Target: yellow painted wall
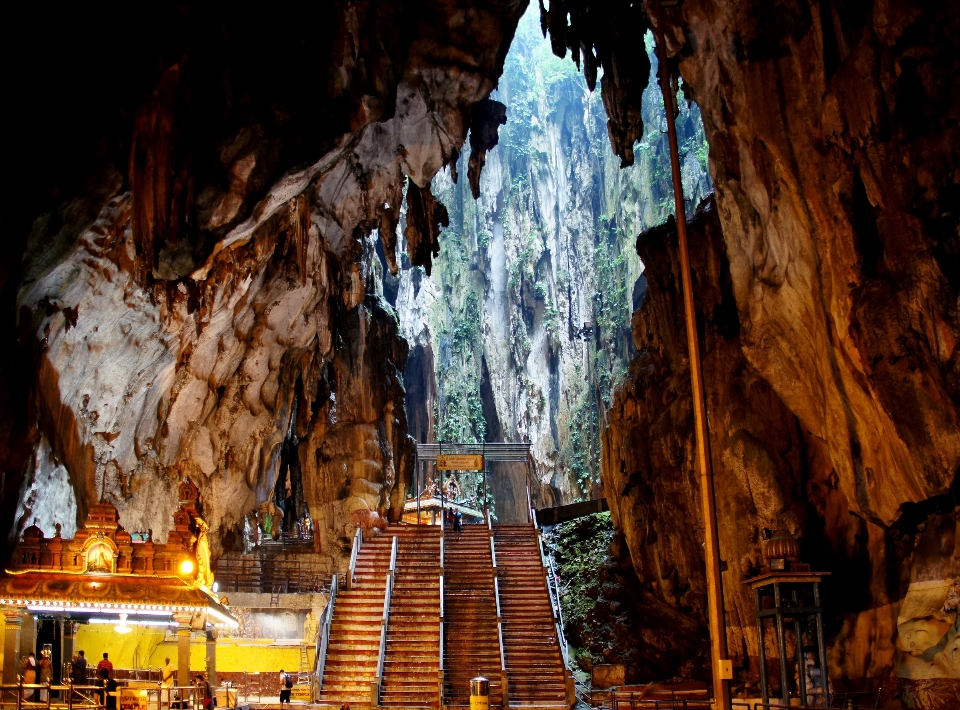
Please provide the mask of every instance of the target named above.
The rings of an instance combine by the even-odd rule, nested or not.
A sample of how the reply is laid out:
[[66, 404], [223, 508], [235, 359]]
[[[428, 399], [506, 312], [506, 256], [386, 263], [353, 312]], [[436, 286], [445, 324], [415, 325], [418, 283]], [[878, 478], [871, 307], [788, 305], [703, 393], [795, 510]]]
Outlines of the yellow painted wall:
[[[108, 652], [111, 660], [116, 668], [157, 668], [162, 666], [165, 658], [170, 657], [175, 668], [179, 659], [176, 638], [164, 641], [164, 630], [156, 627], [134, 627], [129, 634], [118, 634], [108, 625], [85, 625], [80, 626], [76, 634], [75, 650], [84, 650], [89, 663], [94, 666], [102, 657], [102, 652]], [[299, 646], [275, 646], [272, 639], [246, 639], [220, 638], [217, 642], [217, 672], [279, 672], [280, 668], [296, 671], [299, 667]], [[191, 641], [191, 671], [204, 671], [206, 664], [206, 643], [203, 634], [195, 634]], [[309, 653], [312, 667], [314, 650], [311, 646]]]

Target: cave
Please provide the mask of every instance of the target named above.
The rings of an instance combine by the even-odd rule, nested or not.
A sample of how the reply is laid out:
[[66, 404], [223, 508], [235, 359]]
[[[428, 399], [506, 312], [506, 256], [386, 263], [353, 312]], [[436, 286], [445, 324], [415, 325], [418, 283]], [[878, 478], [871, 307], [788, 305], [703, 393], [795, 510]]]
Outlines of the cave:
[[[249, 638], [284, 640], [244, 670], [263, 672], [265, 694], [283, 693], [276, 670], [316, 664], [295, 657], [293, 639], [324, 638], [324, 610], [338, 578], [350, 589], [360, 543], [390, 559], [387, 531], [401, 529], [411, 497], [442, 476], [417, 453], [434, 442], [529, 446], [525, 462], [496, 462], [469, 482], [507, 551], [536, 511], [604, 501], [610, 510], [541, 531], [567, 595], [565, 651], [571, 685], [619, 668], [623, 687], [685, 682], [737, 703], [801, 692], [802, 656], [813, 636], [789, 624], [783, 644], [759, 629], [751, 581], [778, 569], [821, 572], [823, 650], [812, 651], [836, 698], [868, 697], [884, 708], [950, 708], [960, 706], [960, 312], [959, 8], [956, 3], [854, 1], [476, 0], [302, 3], [243, 8], [187, 2], [20, 8], [16, 38], [2, 47], [9, 71], [7, 178], [0, 220], [7, 257], [0, 269], [0, 514], [7, 585], [26, 569], [103, 574], [92, 549], [114, 574], [176, 579], [183, 560], [206, 595], [197, 610], [227, 618]], [[58, 667], [72, 656], [74, 638], [106, 643], [90, 616], [28, 610], [10, 591], [4, 607], [4, 684], [23, 675], [26, 653], [52, 643]], [[145, 669], [166, 643], [190, 671], [189, 643], [215, 643], [183, 610], [148, 654], [140, 626], [117, 651], [129, 669]], [[526, 691], [497, 676], [490, 696], [507, 707]], [[711, 469], [716, 525], [706, 516], [700, 476]], [[703, 428], [700, 422], [692, 369], [703, 374]], [[221, 642], [221, 680], [234, 671]]]

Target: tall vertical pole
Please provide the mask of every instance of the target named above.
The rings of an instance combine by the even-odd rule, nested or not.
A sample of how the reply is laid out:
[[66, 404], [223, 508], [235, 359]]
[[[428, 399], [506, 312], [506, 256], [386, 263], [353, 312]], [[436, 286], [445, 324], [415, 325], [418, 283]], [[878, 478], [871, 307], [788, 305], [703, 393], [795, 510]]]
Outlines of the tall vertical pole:
[[718, 710], [729, 710], [731, 703], [729, 685], [724, 676], [721, 662], [727, 660], [726, 630], [723, 608], [719, 542], [712, 468], [708, 438], [702, 370], [697, 332], [682, 186], [675, 118], [675, 101], [670, 83], [664, 37], [664, 20], [659, 0], [651, 0], [656, 17], [656, 42], [661, 86], [667, 122], [674, 193], [685, 319], [694, 410], [697, 466], [700, 479], [700, 488], [705, 539], [704, 543], [708, 600], [708, 626], [710, 634], [714, 696]]

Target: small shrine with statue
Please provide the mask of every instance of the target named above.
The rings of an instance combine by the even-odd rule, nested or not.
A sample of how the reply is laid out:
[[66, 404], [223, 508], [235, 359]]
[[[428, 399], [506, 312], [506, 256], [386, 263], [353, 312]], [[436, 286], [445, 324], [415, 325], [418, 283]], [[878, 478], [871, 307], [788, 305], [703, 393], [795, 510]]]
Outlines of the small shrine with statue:
[[[118, 511], [111, 503], [103, 502], [91, 506], [85, 523], [72, 539], [62, 539], [59, 524], [53, 537], [45, 537], [41, 529], [34, 524], [25, 530], [0, 578], [0, 610], [5, 616], [8, 636], [19, 629], [23, 614], [36, 614], [74, 621], [116, 614], [121, 626], [142, 619], [146, 622], [164, 619], [187, 628], [221, 627], [234, 628], [239, 623], [227, 606], [226, 598], [219, 599], [214, 592], [206, 523], [203, 518], [199, 489], [187, 478], [178, 487], [179, 506], [174, 514], [174, 524], [165, 543], [155, 542], [151, 532], [133, 535], [120, 525]], [[4, 682], [16, 674], [13, 655], [4, 658]]]

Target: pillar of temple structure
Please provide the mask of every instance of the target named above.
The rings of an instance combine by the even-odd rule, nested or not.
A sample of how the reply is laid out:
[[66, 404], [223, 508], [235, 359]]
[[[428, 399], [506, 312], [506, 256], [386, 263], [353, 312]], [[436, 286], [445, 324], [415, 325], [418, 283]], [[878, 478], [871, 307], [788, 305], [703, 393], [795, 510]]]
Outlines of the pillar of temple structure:
[[12, 684], [17, 682], [18, 668], [17, 664], [20, 650], [22, 621], [19, 611], [3, 611], [4, 623], [4, 644], [2, 680], [3, 684]]
[[63, 676], [62, 669], [65, 664], [71, 662], [74, 654], [75, 628], [75, 622], [69, 619], [59, 619], [54, 622], [60, 625], [61, 653], [61, 659], [60, 668], [55, 668], [54, 671], [55, 682], [64, 683], [67, 679]]
[[216, 653], [217, 631], [214, 627], [206, 631], [206, 669], [207, 679], [213, 689], [218, 685], [216, 665]]
[[175, 614], [174, 619], [178, 624], [177, 630], [178, 650], [177, 681], [177, 686], [187, 686], [191, 684], [190, 670], [191, 614]]

